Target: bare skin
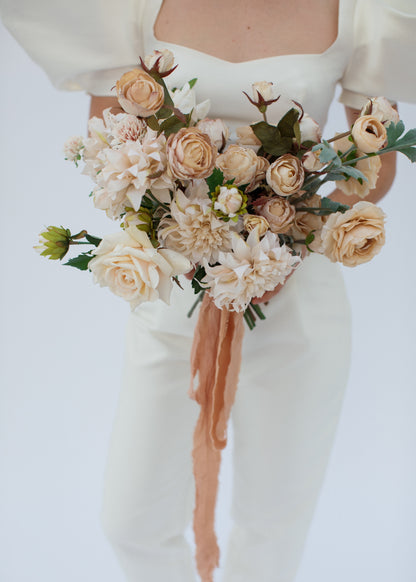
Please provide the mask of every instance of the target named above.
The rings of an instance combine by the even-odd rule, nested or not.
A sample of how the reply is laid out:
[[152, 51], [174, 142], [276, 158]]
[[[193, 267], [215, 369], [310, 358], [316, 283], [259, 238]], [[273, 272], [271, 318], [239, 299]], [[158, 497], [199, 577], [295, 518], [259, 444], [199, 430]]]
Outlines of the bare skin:
[[[155, 24], [154, 32], [157, 39], [185, 46], [231, 62], [237, 62], [288, 54], [321, 53], [328, 49], [338, 36], [338, 0], [298, 0], [291, 2], [284, 0], [239, 0], [164, 0]], [[366, 200], [376, 203], [388, 192], [394, 180], [396, 165], [396, 153], [381, 156], [382, 165], [376, 188], [371, 191]], [[91, 97], [90, 116], [101, 116], [104, 109], [111, 107], [113, 113], [121, 112], [117, 99], [113, 97]], [[351, 206], [361, 199], [356, 196], [348, 196], [336, 189], [331, 195], [332, 199]], [[253, 303], [267, 302], [280, 291], [283, 285], [278, 285], [273, 291], [267, 292], [260, 298], [254, 298]], [[348, 125], [352, 125], [360, 111], [345, 107]]]

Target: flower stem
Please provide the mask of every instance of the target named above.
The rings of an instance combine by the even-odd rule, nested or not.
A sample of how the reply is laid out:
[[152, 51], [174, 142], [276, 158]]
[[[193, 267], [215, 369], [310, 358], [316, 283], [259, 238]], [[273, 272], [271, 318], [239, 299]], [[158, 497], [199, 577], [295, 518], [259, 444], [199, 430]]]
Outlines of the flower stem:
[[331, 138], [327, 140], [325, 140], [329, 143], [336, 141], [344, 137], [346, 137], [350, 135], [351, 134], [351, 130], [347, 131]]
[[266, 317], [263, 312], [259, 305], [257, 304], [250, 303], [251, 308], [254, 310], [257, 315], [261, 320], [265, 320], [266, 318]]
[[205, 292], [205, 290], [204, 290], [200, 292], [198, 296], [188, 313], [187, 316], [189, 318], [192, 316], [197, 306], [202, 300], [204, 296]]

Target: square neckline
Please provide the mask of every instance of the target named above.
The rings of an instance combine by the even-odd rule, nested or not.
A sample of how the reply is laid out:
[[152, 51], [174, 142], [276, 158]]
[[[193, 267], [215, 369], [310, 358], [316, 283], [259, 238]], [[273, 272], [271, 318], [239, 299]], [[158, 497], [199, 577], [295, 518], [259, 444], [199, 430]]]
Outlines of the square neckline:
[[242, 66], [251, 64], [285, 59], [306, 58], [322, 58], [331, 54], [340, 43], [343, 35], [343, 24], [345, 20], [342, 14], [346, 4], [346, 0], [338, 0], [337, 36], [327, 49], [320, 53], [291, 53], [258, 58], [241, 61], [232, 61], [183, 45], [162, 40], [156, 37], [154, 27], [164, 0], [151, 0], [146, 2], [146, 12], [143, 20], [144, 32], [148, 33], [154, 43], [159, 43], [166, 48], [172, 48], [172, 53], [176, 50], [185, 50], [195, 54], [212, 60], [225, 65]]

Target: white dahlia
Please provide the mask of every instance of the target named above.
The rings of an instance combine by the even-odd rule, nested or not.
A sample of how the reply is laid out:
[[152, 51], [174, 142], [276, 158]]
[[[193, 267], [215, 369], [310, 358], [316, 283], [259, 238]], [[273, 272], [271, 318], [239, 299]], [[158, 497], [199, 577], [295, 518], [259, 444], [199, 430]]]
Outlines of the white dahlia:
[[206, 276], [202, 282], [208, 289], [217, 307], [239, 312], [244, 311], [254, 297], [260, 297], [267, 291], [272, 291], [278, 284], [283, 284], [286, 278], [301, 261], [300, 257], [292, 255], [291, 250], [285, 245], [280, 246], [278, 239], [274, 234], [269, 231], [259, 241], [258, 230], [254, 229], [250, 233], [246, 241], [237, 234], [233, 232], [232, 245], [232, 252], [220, 252], [218, 261], [220, 264], [213, 267], [204, 262]]
[[229, 224], [218, 218], [212, 210], [212, 203], [208, 195], [196, 197], [187, 198], [184, 193], [178, 190], [175, 197], [170, 206], [172, 218], [163, 218], [159, 226], [159, 240], [167, 247], [183, 254], [194, 264], [198, 263], [205, 259], [209, 262], [216, 262], [220, 251], [228, 251], [231, 247], [231, 234]]

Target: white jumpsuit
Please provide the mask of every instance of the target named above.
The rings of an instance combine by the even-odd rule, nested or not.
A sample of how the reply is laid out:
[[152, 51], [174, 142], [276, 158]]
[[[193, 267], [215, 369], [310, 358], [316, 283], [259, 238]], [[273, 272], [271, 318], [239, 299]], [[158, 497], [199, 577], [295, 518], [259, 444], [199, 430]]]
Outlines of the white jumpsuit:
[[[232, 529], [222, 582], [293, 582], [330, 454], [347, 378], [350, 353], [349, 309], [339, 268], [321, 256], [312, 255], [264, 309], [267, 319], [253, 331], [246, 331], [240, 380], [231, 417], [234, 432]], [[323, 54], [288, 55], [234, 64], [188, 48], [156, 40], [152, 29], [162, 0], [122, 0], [113, 12], [110, 1], [91, 0], [83, 5], [85, 19], [79, 23], [69, 16], [75, 13], [74, 3], [36, 3], [1, 0], [1, 12], [4, 22], [61, 89], [83, 89], [97, 95], [107, 95], [121, 73], [137, 63], [139, 56], [158, 48], [171, 48], [179, 65], [174, 80], [176, 87], [196, 76], [199, 100], [211, 98], [210, 117], [221, 117], [234, 128], [255, 121], [255, 111], [241, 92], [250, 90], [251, 82], [266, 80], [275, 82], [283, 96], [276, 109], [276, 115], [287, 109], [289, 96], [302, 103], [306, 111], [323, 126], [337, 81], [343, 80], [342, 102], [360, 108], [364, 95], [384, 95], [393, 100], [414, 100], [415, 82], [393, 65], [414, 51], [416, 9], [412, 0], [340, 0], [338, 38]], [[142, 306], [129, 318], [123, 383], [108, 458], [102, 519], [129, 582], [196, 582], [192, 555], [183, 533], [192, 518], [194, 491], [191, 456], [193, 431], [200, 408], [187, 395], [190, 377], [189, 356], [196, 316], [190, 320], [185, 316], [195, 297], [186, 281], [184, 291], [174, 288], [171, 307], [159, 302]], [[65, 28], [54, 25], [65, 20]], [[60, 50], [50, 51], [51, 43]]]

